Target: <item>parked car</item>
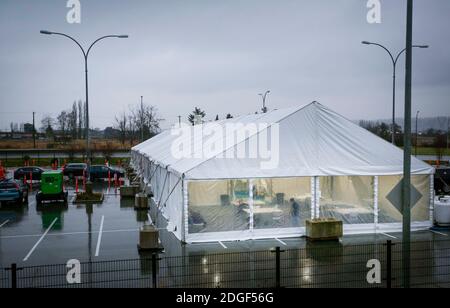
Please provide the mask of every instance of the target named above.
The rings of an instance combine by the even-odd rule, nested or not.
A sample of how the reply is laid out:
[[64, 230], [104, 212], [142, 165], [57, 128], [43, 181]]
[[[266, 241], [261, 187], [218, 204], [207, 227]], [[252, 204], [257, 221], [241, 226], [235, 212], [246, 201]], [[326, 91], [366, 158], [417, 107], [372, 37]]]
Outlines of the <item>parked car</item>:
[[63, 167], [63, 175], [68, 177], [71, 178], [85, 175], [88, 176], [88, 169], [87, 164], [83, 163], [69, 163]]
[[42, 174], [41, 186], [40, 191], [36, 195], [36, 201], [38, 206], [42, 204], [43, 201], [57, 202], [59, 201], [67, 203], [68, 199], [68, 192], [64, 191], [63, 178], [63, 172], [59, 170], [53, 170], [51, 171], [47, 171]]
[[41, 179], [41, 174], [45, 171], [41, 168], [37, 167], [23, 167], [16, 169], [14, 172], [14, 179], [19, 180], [23, 180], [25, 176], [29, 181], [30, 177], [30, 173], [32, 175], [32, 179], [40, 181]]
[[449, 194], [450, 192], [450, 167], [438, 167], [437, 169], [436, 167], [436, 172], [434, 178], [434, 187], [437, 194]]
[[103, 165], [92, 165], [90, 168], [90, 173], [89, 171], [90, 176], [90, 180], [93, 181], [99, 179], [104, 179], [108, 178], [108, 172], [110, 173], [110, 177], [113, 178], [116, 174], [118, 178], [123, 178], [125, 173], [121, 170], [116, 168]]
[[28, 187], [22, 181], [13, 179], [4, 179], [0, 181], [0, 203], [13, 202], [19, 204], [23, 204], [28, 202]]

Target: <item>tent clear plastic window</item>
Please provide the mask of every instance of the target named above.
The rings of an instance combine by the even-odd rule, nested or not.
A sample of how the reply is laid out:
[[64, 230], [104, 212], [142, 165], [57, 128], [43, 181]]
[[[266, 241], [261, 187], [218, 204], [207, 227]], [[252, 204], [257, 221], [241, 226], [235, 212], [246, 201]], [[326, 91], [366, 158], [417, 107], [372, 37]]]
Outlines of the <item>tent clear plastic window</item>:
[[369, 224], [374, 223], [374, 178], [370, 176], [335, 176], [331, 177], [320, 177], [320, 217], [333, 218], [343, 221], [344, 224]]
[[250, 222], [249, 191], [249, 180], [221, 180], [219, 181], [197, 181], [189, 182], [188, 187], [189, 202], [188, 207], [188, 233], [194, 233], [218, 232], [248, 230]]
[[311, 179], [307, 177], [302, 178], [284, 178], [262, 179], [253, 180], [253, 201], [254, 229], [288, 228], [305, 227], [305, 220], [311, 218]]

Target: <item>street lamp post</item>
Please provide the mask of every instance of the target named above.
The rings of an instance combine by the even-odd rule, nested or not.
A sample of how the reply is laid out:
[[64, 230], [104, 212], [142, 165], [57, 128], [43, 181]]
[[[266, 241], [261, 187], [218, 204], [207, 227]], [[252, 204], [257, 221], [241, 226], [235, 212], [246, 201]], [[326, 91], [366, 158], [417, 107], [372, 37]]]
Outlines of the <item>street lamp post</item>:
[[415, 155], [417, 158], [417, 151], [418, 135], [418, 119], [420, 111], [418, 110], [416, 114], [416, 120], [415, 127], [416, 125], [415, 129], [416, 131], [415, 142]]
[[[399, 52], [395, 58], [389, 49], [388, 49], [384, 46], [380, 44], [366, 41], [362, 41], [362, 44], [369, 45], [374, 45], [383, 48], [389, 55], [393, 65], [393, 95], [392, 116], [392, 144], [395, 145], [395, 113], [396, 107], [395, 109], [396, 88], [396, 68], [399, 57], [406, 51], [406, 48]], [[418, 48], [427, 48], [430, 46], [426, 45], [414, 45], [411, 47]]]
[[85, 94], [86, 108], [85, 115], [86, 121], [85, 119], [86, 141], [86, 158], [89, 163], [90, 161], [90, 146], [89, 125], [89, 106], [88, 83], [88, 57], [93, 46], [98, 42], [104, 39], [109, 38], [128, 38], [128, 35], [107, 35], [99, 38], [92, 43], [86, 51], [79, 42], [72, 37], [66, 34], [62, 33], [54, 32], [43, 30], [39, 33], [47, 35], [57, 35], [65, 37], [71, 40], [78, 45], [81, 50], [83, 54], [85, 67]]
[[257, 94], [262, 97], [263, 104], [262, 111], [263, 113], [267, 113], [268, 110], [266, 106], [266, 100], [268, 93], [269, 95], [271, 91], [269, 90], [267, 91], [263, 94]]

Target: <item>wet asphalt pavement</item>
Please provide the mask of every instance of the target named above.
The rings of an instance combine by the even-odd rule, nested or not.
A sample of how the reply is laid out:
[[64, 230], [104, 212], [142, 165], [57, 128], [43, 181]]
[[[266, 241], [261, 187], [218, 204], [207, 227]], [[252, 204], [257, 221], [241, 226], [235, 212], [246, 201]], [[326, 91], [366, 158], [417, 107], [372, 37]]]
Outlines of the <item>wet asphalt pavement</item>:
[[[145, 211], [134, 211], [134, 200], [126, 199], [121, 200], [118, 190], [113, 187], [109, 187], [107, 182], [94, 184], [94, 191], [104, 191], [105, 198], [102, 204], [94, 205], [76, 205], [69, 201], [68, 205], [56, 204], [37, 207], [35, 199], [36, 187], [30, 195], [28, 205], [22, 206], [10, 204], [0, 207], [0, 267], [6, 267], [13, 263], [26, 266], [49, 264], [64, 264], [71, 259], [76, 259], [82, 262], [87, 261], [96, 261], [130, 259], [136, 259], [140, 257], [137, 248], [139, 233], [139, 228], [149, 221], [149, 215], [156, 221], [156, 213]], [[162, 244], [165, 249], [165, 255], [174, 256], [249, 251], [263, 251], [279, 246], [285, 249], [303, 248], [307, 244], [304, 238], [276, 239], [215, 243], [208, 243], [184, 245], [164, 229], [164, 223], [160, 214], [158, 224]], [[375, 235], [346, 236], [341, 240], [341, 245], [363, 244], [388, 241], [386, 240], [400, 241], [401, 234], [373, 234]], [[449, 232], [434, 233], [430, 231], [412, 233], [413, 241], [430, 241], [449, 240]], [[69, 192], [69, 200], [74, 197], [74, 186], [67, 183], [66, 187]]]

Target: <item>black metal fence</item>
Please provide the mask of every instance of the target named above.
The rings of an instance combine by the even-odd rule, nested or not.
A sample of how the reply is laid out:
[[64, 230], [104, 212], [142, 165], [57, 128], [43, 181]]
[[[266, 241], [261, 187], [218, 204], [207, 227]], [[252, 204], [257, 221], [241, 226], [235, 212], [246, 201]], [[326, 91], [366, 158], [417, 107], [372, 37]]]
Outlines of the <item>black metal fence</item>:
[[[139, 259], [80, 263], [80, 281], [68, 282], [73, 278], [71, 270], [66, 264], [23, 267], [18, 267], [14, 264], [9, 268], [0, 270], [0, 288], [161, 288], [170, 288], [174, 287], [187, 288], [268, 288], [284, 287], [305, 288], [372, 288], [403, 287], [403, 276], [405, 272], [403, 265], [402, 243], [393, 244], [389, 241], [385, 243], [345, 246], [339, 244], [331, 245], [308, 243], [305, 248], [284, 250], [278, 248], [266, 251], [253, 251], [217, 254], [194, 255], [171, 257], [160, 254], [151, 254]], [[411, 243], [411, 266], [408, 270], [410, 287], [450, 287], [450, 241], [420, 242]], [[370, 260], [380, 265], [381, 283], [368, 283], [367, 276], [372, 267], [367, 267]]]

